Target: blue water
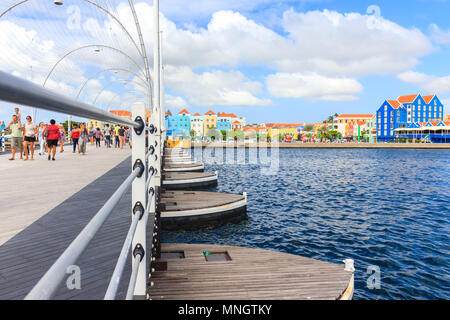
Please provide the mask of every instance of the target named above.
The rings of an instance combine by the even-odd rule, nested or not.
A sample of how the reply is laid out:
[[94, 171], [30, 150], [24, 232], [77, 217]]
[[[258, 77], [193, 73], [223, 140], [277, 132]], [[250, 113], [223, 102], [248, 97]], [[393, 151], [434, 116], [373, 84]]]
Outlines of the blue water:
[[[450, 197], [450, 150], [370, 150], [348, 149], [279, 149], [279, 172], [274, 176], [261, 174], [261, 164], [249, 164], [249, 151], [245, 150], [246, 164], [206, 164], [206, 171], [219, 171], [219, 186], [213, 190], [236, 193], [248, 192], [248, 219], [235, 224], [231, 223], [219, 227], [188, 231], [164, 232], [163, 237], [165, 242], [208, 243], [253, 247], [271, 249], [340, 264], [344, 258], [352, 258], [355, 262], [355, 299], [450, 299], [449, 229]], [[380, 289], [369, 289], [367, 285], [367, 268], [370, 264], [380, 267]]]

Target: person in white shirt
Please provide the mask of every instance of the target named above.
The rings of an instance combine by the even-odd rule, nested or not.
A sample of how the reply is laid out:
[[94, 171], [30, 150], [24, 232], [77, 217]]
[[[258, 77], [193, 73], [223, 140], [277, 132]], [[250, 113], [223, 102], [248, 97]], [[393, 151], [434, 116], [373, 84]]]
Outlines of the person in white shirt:
[[26, 118], [27, 122], [23, 127], [24, 135], [24, 149], [30, 151], [25, 154], [25, 156], [24, 160], [28, 160], [29, 152], [31, 156], [30, 160], [34, 160], [34, 144], [36, 140], [37, 128], [33, 122], [31, 116], [27, 116]]

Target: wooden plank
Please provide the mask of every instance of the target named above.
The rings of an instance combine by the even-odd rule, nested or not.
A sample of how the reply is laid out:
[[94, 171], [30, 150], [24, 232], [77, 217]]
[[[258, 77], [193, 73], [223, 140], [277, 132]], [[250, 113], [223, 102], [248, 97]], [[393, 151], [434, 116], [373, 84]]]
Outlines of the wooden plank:
[[[345, 271], [343, 264], [338, 265], [326, 262], [269, 250], [199, 244], [163, 244], [162, 251], [183, 251], [186, 259], [168, 259], [168, 270], [153, 273], [152, 280], [155, 284], [151, 289], [150, 294], [153, 299], [296, 299], [337, 299], [347, 287], [353, 273]], [[228, 252], [232, 261], [207, 262], [203, 254], [204, 249], [211, 252]]]

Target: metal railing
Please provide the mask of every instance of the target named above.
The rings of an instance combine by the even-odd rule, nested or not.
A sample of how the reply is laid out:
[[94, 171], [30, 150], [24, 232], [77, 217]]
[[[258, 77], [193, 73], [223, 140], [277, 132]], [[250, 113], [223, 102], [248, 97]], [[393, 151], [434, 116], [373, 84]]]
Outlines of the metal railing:
[[[147, 272], [147, 265], [159, 256], [159, 237], [158, 230], [159, 218], [156, 213], [156, 208], [158, 189], [161, 183], [159, 174], [161, 170], [159, 156], [161, 143], [158, 127], [159, 125], [157, 112], [153, 112], [150, 126], [146, 127], [145, 122], [146, 111], [144, 103], [135, 103], [132, 108], [132, 120], [119, 117], [90, 105], [80, 102], [56, 93], [30, 82], [0, 71], [0, 100], [34, 107], [106, 122], [133, 127], [132, 171], [112, 195], [27, 295], [24, 299], [51, 299], [56, 293], [66, 274], [67, 268], [73, 265], [86, 249], [99, 230], [130, 186], [132, 190], [132, 201], [131, 206], [132, 220], [111, 278], [104, 299], [115, 299], [122, 278], [126, 263], [131, 251], [132, 269], [126, 299], [147, 298], [147, 279], [152, 275]], [[147, 239], [150, 240], [151, 249], [147, 250]]]

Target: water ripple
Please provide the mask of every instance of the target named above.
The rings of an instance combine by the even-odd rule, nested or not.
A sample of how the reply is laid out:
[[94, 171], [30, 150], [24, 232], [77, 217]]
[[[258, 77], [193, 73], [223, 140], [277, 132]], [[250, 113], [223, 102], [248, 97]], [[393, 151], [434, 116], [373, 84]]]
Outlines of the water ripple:
[[[337, 263], [346, 258], [353, 258], [355, 262], [355, 299], [450, 299], [449, 229], [450, 152], [446, 150], [351, 150], [279, 149], [280, 168], [276, 176], [261, 175], [261, 166], [253, 164], [242, 165], [230, 164], [206, 164], [206, 171], [219, 171], [219, 185], [215, 190], [223, 192], [248, 193], [248, 219], [219, 227], [190, 231], [164, 232], [163, 237], [165, 242], [211, 243], [272, 249]], [[369, 265], [379, 266], [381, 271], [381, 289], [371, 289], [366, 286], [368, 275], [366, 271]]]

